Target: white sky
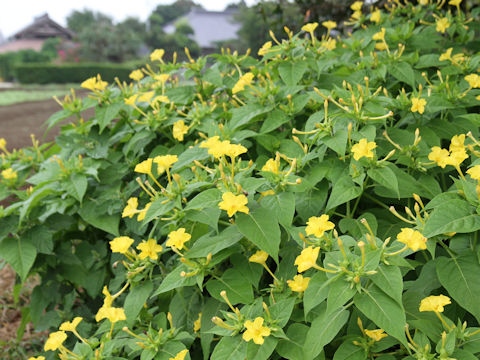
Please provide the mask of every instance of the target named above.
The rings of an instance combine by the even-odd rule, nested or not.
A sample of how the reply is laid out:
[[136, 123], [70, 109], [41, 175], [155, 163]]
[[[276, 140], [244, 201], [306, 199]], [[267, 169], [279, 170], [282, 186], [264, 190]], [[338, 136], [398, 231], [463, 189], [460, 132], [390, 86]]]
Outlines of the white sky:
[[[129, 16], [139, 17], [144, 22], [155, 7], [160, 4], [171, 4], [175, 0], [0, 0], [0, 31], [5, 38], [9, 37], [26, 26], [33, 22], [34, 18], [47, 12], [52, 19], [62, 25], [66, 25], [66, 17], [74, 10], [82, 10], [86, 8], [104, 13], [113, 17], [115, 21], [120, 21]], [[209, 10], [222, 10], [230, 3], [239, 1], [221, 0], [195, 0], [195, 2], [200, 4], [205, 8]], [[246, 0], [247, 5], [252, 5], [257, 0]]]

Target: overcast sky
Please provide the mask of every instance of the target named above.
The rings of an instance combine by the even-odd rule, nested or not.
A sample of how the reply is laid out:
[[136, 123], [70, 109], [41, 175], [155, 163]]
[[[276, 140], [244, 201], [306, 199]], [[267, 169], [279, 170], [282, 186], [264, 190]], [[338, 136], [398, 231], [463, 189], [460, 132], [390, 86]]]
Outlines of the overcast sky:
[[[52, 19], [62, 25], [66, 25], [66, 17], [74, 10], [82, 10], [86, 8], [104, 13], [109, 15], [115, 19], [115, 21], [120, 21], [129, 16], [134, 16], [139, 18], [144, 21], [155, 7], [160, 4], [171, 4], [175, 0], [69, 0], [0, 0], [0, 31], [6, 39], [7, 38], [31, 23], [35, 17], [43, 14], [47, 12]], [[203, 7], [209, 10], [223, 10], [229, 3], [237, 1], [231, 0], [195, 0], [196, 3], [200, 3]], [[246, 3], [250, 5], [256, 2], [256, 0], [246, 0]]]

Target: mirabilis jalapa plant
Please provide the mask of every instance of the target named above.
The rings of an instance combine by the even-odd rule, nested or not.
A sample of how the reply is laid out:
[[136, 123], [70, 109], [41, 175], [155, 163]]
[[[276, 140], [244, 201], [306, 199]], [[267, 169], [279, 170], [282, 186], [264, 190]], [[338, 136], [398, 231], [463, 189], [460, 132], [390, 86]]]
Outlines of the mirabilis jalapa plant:
[[[28, 227], [52, 227], [50, 216], [65, 215], [83, 225], [67, 247], [56, 237], [49, 253], [81, 255], [84, 247], [95, 247], [96, 271], [104, 271], [103, 301], [97, 304], [86, 301], [74, 311], [55, 311], [61, 324], [45, 341], [45, 354], [34, 358], [89, 359], [395, 359], [476, 359], [480, 351], [479, 263], [477, 241], [480, 224], [480, 166], [479, 155], [480, 57], [475, 39], [477, 8], [468, 16], [461, 11], [459, 0], [446, 1], [389, 1], [382, 10], [359, 2], [352, 3], [351, 34], [343, 38], [332, 38], [333, 21], [323, 22], [324, 35], [318, 37], [319, 23], [306, 24], [298, 35], [286, 28], [287, 39], [280, 42], [275, 35], [259, 51], [260, 60], [227, 51], [210, 57], [216, 61], [207, 67], [205, 57], [182, 64], [164, 62], [162, 49], [151, 53], [152, 64], [131, 73], [131, 84], [108, 85], [97, 76], [81, 84], [93, 92], [88, 100], [66, 98], [61, 114], [50, 120], [51, 124], [72, 113], [80, 117], [76, 123], [65, 126], [53, 149], [38, 149], [38, 161], [26, 159], [27, 151], [8, 153], [3, 145], [2, 184], [20, 199], [2, 211], [3, 218], [20, 220], [17, 237], [4, 239], [1, 246], [13, 254], [4, 257], [23, 274], [42, 269], [40, 243], [31, 239], [36, 258], [25, 271], [9, 246], [15, 241], [28, 242]], [[65, 204], [34, 220], [33, 216], [60, 197]], [[96, 116], [88, 121], [81, 118], [81, 110], [95, 104]], [[80, 300], [84, 287], [94, 297], [95, 289], [75, 283]], [[17, 190], [24, 181], [33, 185], [25, 191]], [[83, 228], [94, 240], [81, 237]]]

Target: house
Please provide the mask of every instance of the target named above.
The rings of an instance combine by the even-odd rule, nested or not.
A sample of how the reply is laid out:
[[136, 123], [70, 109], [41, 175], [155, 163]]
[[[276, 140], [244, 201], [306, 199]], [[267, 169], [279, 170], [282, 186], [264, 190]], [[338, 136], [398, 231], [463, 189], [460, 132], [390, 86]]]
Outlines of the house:
[[51, 19], [47, 14], [35, 18], [33, 23], [18, 32], [12, 36], [5, 42], [0, 45], [0, 53], [11, 52], [28, 49], [39, 51], [42, 49], [43, 44], [46, 39], [51, 38], [59, 37], [66, 40], [71, 40], [75, 34], [71, 31], [63, 27]]
[[168, 24], [164, 27], [164, 31], [168, 34], [174, 33], [176, 29], [176, 23], [186, 21], [193, 30], [194, 34], [190, 37], [200, 46], [203, 54], [214, 52], [217, 48], [216, 42], [238, 39], [237, 33], [241, 26], [234, 20], [235, 10], [226, 10], [221, 12], [217, 11], [208, 11], [198, 7], [193, 7], [187, 15], [181, 17], [173, 22]]

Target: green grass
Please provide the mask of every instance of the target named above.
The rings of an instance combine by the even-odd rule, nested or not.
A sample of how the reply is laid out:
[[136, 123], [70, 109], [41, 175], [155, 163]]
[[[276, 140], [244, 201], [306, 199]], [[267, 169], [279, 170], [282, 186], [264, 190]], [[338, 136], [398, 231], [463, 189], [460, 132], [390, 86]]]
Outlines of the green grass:
[[54, 96], [63, 96], [70, 92], [70, 88], [78, 88], [78, 84], [68, 84], [64, 86], [62, 85], [35, 85], [23, 86], [20, 88], [15, 88], [10, 90], [6, 90], [0, 91], [0, 106], [12, 105], [13, 104], [25, 102], [46, 100], [50, 99]]

